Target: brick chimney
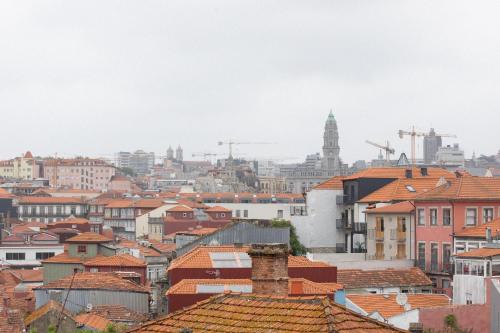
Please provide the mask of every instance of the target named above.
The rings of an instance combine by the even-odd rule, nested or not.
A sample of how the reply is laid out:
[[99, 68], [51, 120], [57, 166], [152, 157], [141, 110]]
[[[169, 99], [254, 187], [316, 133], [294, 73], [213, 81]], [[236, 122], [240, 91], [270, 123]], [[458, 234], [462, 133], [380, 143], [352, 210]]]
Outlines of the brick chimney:
[[252, 244], [252, 246], [248, 253], [252, 260], [252, 277], [253, 293], [282, 296], [288, 296], [289, 292], [288, 279], [288, 244]]

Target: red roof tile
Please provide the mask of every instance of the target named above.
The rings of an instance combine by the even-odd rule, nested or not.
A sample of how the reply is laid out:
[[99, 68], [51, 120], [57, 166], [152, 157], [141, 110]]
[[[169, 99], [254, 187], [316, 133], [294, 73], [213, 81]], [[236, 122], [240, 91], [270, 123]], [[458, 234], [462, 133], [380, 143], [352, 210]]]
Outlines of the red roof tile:
[[[362, 294], [356, 295], [350, 294], [345, 297], [359, 307], [369, 315], [375, 312], [377, 312], [386, 319], [391, 317], [397, 315], [407, 312], [404, 307], [398, 304], [396, 300], [397, 294]], [[405, 294], [408, 300], [407, 302], [411, 307], [412, 310], [424, 308], [440, 307], [450, 305], [451, 301], [447, 295], [441, 294]]]
[[75, 321], [85, 326], [86, 327], [96, 329], [100, 331], [104, 331], [108, 325], [112, 323], [111, 321], [99, 315], [91, 313], [82, 313], [73, 318]]
[[102, 235], [96, 233], [90, 232], [85, 232], [70, 238], [65, 241], [68, 243], [103, 243], [112, 241], [112, 240]]
[[453, 180], [450, 180], [446, 183], [427, 192], [417, 196], [414, 200], [423, 201], [461, 200], [470, 200], [475, 199], [488, 201], [489, 200], [500, 200], [500, 178], [492, 177], [461, 177]]
[[66, 197], [41, 197], [29, 196], [25, 196], [18, 199], [19, 204], [85, 204], [85, 202], [82, 198]]
[[405, 178], [400, 178], [388, 184], [364, 197], [359, 200], [359, 202], [368, 203], [385, 202], [409, 200], [412, 200], [419, 195], [432, 190], [440, 183], [440, 180], [435, 178], [413, 178], [409, 179]]
[[35, 289], [68, 289], [72, 282], [72, 289], [92, 289], [121, 291], [125, 291], [146, 293], [150, 292], [147, 288], [125, 279], [119, 277], [117, 274], [100, 272], [99, 273], [83, 272], [75, 275], [73, 280], [73, 275], [67, 276], [58, 280], [53, 281], [45, 285], [34, 288]]
[[369, 214], [398, 214], [400, 213], [409, 214], [415, 210], [415, 207], [410, 202], [406, 201], [405, 201], [403, 202], [402, 202], [385, 206], [377, 207], [378, 208], [367, 209], [365, 212]]
[[167, 212], [193, 212], [193, 209], [187, 206], [181, 205], [177, 205], [167, 210]]
[[227, 212], [231, 212], [231, 210], [224, 207], [218, 206], [214, 206], [204, 210], [206, 211], [204, 212], [223, 212], [223, 213]]
[[500, 231], [500, 219], [496, 219], [494, 220], [477, 226], [469, 227], [464, 227], [460, 230], [455, 233], [455, 237], [473, 238], [477, 238], [486, 239], [486, 229], [489, 228], [491, 229], [492, 235], [494, 238]]
[[140, 259], [128, 254], [121, 254], [117, 255], [104, 257], [99, 257], [87, 260], [84, 265], [86, 266], [99, 267], [115, 266], [122, 267], [146, 267], [144, 260]]
[[[351, 180], [363, 178], [380, 178], [391, 179], [406, 178], [406, 170], [410, 168], [404, 167], [384, 167], [380, 168], [368, 168], [360, 171], [352, 175], [345, 178], [344, 180]], [[455, 177], [454, 173], [442, 168], [435, 167], [431, 167], [427, 168], [427, 176], [422, 176], [420, 168], [412, 167], [412, 178], [434, 178], [436, 179], [442, 177], [451, 178]]]
[[431, 280], [418, 268], [414, 267], [407, 269], [394, 269], [372, 270], [363, 270], [341, 269], [337, 270], [337, 278], [339, 283], [343, 284], [346, 289], [351, 289], [374, 288], [405, 286], [428, 286], [432, 285]]
[[456, 255], [456, 257], [461, 258], [487, 258], [491, 257], [498, 256], [500, 255], [500, 248], [479, 248], [473, 250]]
[[119, 304], [113, 304], [109, 305], [99, 305], [93, 306], [91, 313], [99, 315], [113, 322], [129, 322], [138, 323], [146, 321], [147, 317], [144, 315], [131, 310], [124, 306]]
[[157, 320], [147, 323], [129, 332], [145, 333], [162, 332], [177, 333], [184, 328], [191, 329], [193, 333], [205, 332], [210, 333], [230, 332], [249, 333], [259, 332], [278, 333], [326, 332], [345, 333], [374, 333], [405, 332], [390, 326], [357, 314], [341, 306], [336, 304], [325, 296], [307, 297], [278, 297], [242, 294], [222, 294], [211, 298]]
[[324, 182], [318, 185], [313, 188], [315, 190], [342, 190], [343, 188], [343, 184], [342, 180], [346, 177], [339, 176], [335, 176]]

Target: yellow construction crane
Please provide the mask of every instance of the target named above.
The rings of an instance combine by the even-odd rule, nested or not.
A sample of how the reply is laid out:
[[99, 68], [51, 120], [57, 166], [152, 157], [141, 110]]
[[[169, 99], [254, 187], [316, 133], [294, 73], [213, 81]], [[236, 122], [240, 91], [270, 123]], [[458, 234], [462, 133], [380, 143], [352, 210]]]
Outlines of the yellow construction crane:
[[225, 144], [229, 146], [229, 153], [228, 157], [230, 158], [234, 157], [232, 155], [232, 149], [233, 145], [252, 144], [275, 144], [271, 142], [237, 142], [230, 140], [226, 142], [220, 141], [218, 143], [219, 146], [225, 145]]
[[395, 149], [390, 147], [389, 141], [386, 141], [386, 145], [384, 146], [373, 142], [368, 140], [365, 140], [366, 143], [381, 149], [385, 151], [386, 155], [386, 161], [389, 162], [390, 162], [390, 155], [395, 153]]
[[[413, 125], [411, 131], [399, 130], [398, 133], [400, 138], [403, 139], [405, 135], [410, 136], [411, 138], [411, 153], [412, 165], [416, 165], [416, 137], [421, 137], [430, 136], [430, 133], [418, 132], [416, 131], [414, 126]], [[444, 137], [451, 137], [456, 138], [456, 135], [450, 134], [440, 134], [434, 133], [435, 136]]]

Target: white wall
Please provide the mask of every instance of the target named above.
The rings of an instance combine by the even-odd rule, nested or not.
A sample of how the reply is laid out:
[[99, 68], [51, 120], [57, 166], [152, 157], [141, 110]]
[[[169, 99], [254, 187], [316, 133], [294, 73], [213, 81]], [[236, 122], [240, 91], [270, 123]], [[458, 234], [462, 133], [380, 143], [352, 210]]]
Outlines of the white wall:
[[166, 215], [167, 210], [176, 206], [180, 204], [176, 204], [172, 203], [173, 204], [166, 204], [140, 216], [136, 217], [136, 230], [135, 228], [136, 235], [136, 239], [140, 238], [143, 236], [148, 234], [148, 217], [157, 217], [155, 218], [161, 217]]
[[388, 318], [388, 322], [389, 324], [401, 329], [408, 330], [410, 325], [410, 323], [418, 323], [419, 321], [419, 311], [418, 309], [415, 309], [408, 311], [392, 317]]
[[343, 195], [343, 190], [311, 190], [307, 195], [307, 216], [292, 216], [291, 220], [292, 224], [296, 229], [300, 242], [307, 248], [324, 247], [335, 248], [337, 241], [336, 219], [341, 218], [341, 212], [336, 203], [336, 199], [337, 195]]
[[[15, 246], [10, 246], [6, 245], [1, 247], [0, 248], [0, 261], [3, 263], [7, 263], [13, 266], [41, 266], [41, 261], [36, 259], [36, 252], [53, 252], [57, 255], [64, 252], [64, 245], [36, 246], [31, 245], [25, 247]], [[25, 260], [6, 260], [6, 253], [25, 253]]]
[[308, 253], [307, 256], [311, 261], [322, 261], [336, 266], [340, 269], [363, 269], [367, 270], [371, 269], [400, 268], [406, 268], [413, 267], [414, 265], [412, 260], [367, 260], [367, 255], [364, 253]]
[[473, 304], [485, 304], [486, 298], [485, 292], [486, 294], [485, 280], [483, 276], [463, 275], [457, 275], [459, 274], [453, 276], [453, 305], [462, 305], [467, 303], [467, 294], [469, 294], [471, 298]]
[[[220, 206], [232, 210], [233, 214], [233, 218], [237, 218], [243, 220], [269, 220], [277, 218], [282, 218], [286, 220], [290, 220], [291, 216], [290, 211], [292, 206], [295, 207], [303, 207], [306, 205], [302, 203], [205, 203], [205, 205], [213, 207], [214, 206]], [[277, 214], [280, 209], [283, 213], [283, 216], [281, 217]], [[244, 210], [248, 211], [248, 216], [244, 217]], [[240, 212], [240, 216], [237, 216], [236, 212], [238, 209]]]

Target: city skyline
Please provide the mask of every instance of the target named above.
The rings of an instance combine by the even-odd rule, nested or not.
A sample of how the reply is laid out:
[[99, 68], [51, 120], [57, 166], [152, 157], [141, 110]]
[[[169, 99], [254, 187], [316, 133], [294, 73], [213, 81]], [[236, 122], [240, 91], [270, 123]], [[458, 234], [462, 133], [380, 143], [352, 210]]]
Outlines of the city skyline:
[[[1, 2], [0, 7], [0, 72], [0, 107], [4, 120], [3, 140], [10, 143], [0, 153], [2, 159], [14, 157], [27, 150], [40, 155], [74, 155], [99, 156], [137, 149], [162, 153], [171, 145], [182, 144], [187, 159], [194, 151], [226, 153], [226, 149], [216, 145], [221, 140], [277, 142], [273, 145], [237, 147], [242, 157], [293, 157], [300, 162], [308, 154], [322, 151], [321, 130], [331, 108], [338, 122], [342, 160], [350, 164], [356, 160], [377, 158], [378, 150], [366, 144], [365, 139], [380, 143], [389, 140], [398, 154], [404, 151], [409, 155], [410, 141], [396, 136], [399, 129], [408, 130], [414, 125], [417, 129], [456, 134], [458, 139], [445, 139], [444, 144], [459, 143], [468, 158], [472, 153], [495, 154], [499, 147], [488, 135], [496, 130], [500, 69], [496, 59], [500, 49], [495, 37], [500, 24], [495, 17], [499, 4], [491, 1], [472, 8], [465, 2], [413, 3], [392, 2], [391, 7], [375, 2], [362, 5], [352, 2], [320, 3], [278, 2], [271, 4], [235, 4], [225, 1], [202, 4], [195, 2], [149, 2], [150, 6], [125, 1], [117, 3], [77, 3]], [[25, 133], [18, 140], [20, 127]]]

